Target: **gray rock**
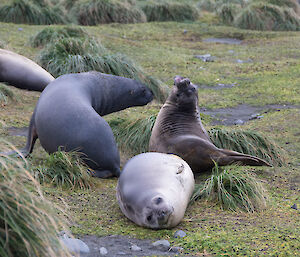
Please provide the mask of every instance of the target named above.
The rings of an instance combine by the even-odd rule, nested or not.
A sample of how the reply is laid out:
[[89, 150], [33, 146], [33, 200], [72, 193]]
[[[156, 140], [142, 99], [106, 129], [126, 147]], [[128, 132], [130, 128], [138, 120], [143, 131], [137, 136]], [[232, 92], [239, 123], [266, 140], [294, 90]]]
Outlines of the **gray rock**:
[[23, 31], [23, 28], [19, 27], [18, 30], [19, 31]]
[[252, 63], [253, 62], [252, 59], [245, 60], [237, 59], [236, 62], [238, 63], [242, 63], [240, 64], [245, 63]]
[[240, 119], [236, 120], [235, 120], [234, 124], [236, 125], [240, 125], [244, 124], [244, 121]]
[[121, 251], [116, 254], [118, 255], [122, 255], [123, 256], [128, 255], [124, 252], [121, 252]]
[[142, 251], [142, 249], [136, 245], [134, 244], [132, 245], [131, 245], [130, 249], [133, 251]]
[[168, 240], [159, 240], [157, 241], [153, 243], [152, 242], [152, 246], [159, 250], [164, 251], [168, 251], [170, 247], [170, 244]]
[[297, 210], [298, 210], [297, 204], [296, 203], [292, 205], [291, 208]]
[[182, 251], [184, 249], [181, 247], [172, 247], [168, 250], [171, 252], [173, 252], [177, 253]]
[[175, 232], [174, 235], [175, 238], [182, 238], [186, 236], [186, 234], [183, 230], [179, 230]]
[[214, 62], [215, 58], [214, 56], [211, 56], [211, 54], [205, 54], [203, 55], [195, 55], [194, 57], [198, 59], [200, 59], [205, 62]]
[[228, 50], [228, 53], [234, 54], [234, 50]]
[[98, 250], [100, 251], [100, 255], [107, 255], [108, 254], [108, 250], [104, 247], [102, 247]]
[[189, 31], [186, 30], [184, 30], [183, 33], [185, 34]]
[[67, 248], [71, 253], [89, 253], [90, 251], [88, 246], [82, 241], [78, 239], [69, 238], [65, 233], [64, 237], [61, 237], [60, 239], [61, 241]]

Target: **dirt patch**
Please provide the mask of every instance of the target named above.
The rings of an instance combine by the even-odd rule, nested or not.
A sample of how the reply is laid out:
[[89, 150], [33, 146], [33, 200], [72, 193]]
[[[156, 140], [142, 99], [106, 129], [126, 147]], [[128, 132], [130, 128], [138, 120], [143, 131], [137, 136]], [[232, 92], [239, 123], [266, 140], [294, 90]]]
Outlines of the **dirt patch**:
[[263, 115], [271, 111], [279, 111], [285, 109], [300, 109], [300, 105], [272, 105], [258, 106], [254, 106], [242, 104], [235, 107], [229, 108], [212, 109], [200, 108], [201, 112], [212, 117], [213, 119], [211, 123], [213, 125], [241, 125], [250, 120], [263, 118]]
[[[167, 250], [165, 251], [157, 249], [151, 244], [154, 243], [150, 240], [143, 240], [131, 238], [126, 236], [114, 235], [109, 236], [105, 237], [99, 237], [91, 235], [87, 235], [80, 238], [80, 240], [84, 241], [88, 246], [91, 252], [86, 254], [81, 254], [80, 257], [100, 257], [105, 255], [100, 255], [100, 248], [104, 246], [107, 250], [107, 254], [105, 256], [111, 256], [109, 257], [120, 256], [172, 256], [177, 253]], [[137, 246], [142, 249], [138, 251], [130, 250], [133, 245]], [[178, 251], [177, 254], [178, 257]]]

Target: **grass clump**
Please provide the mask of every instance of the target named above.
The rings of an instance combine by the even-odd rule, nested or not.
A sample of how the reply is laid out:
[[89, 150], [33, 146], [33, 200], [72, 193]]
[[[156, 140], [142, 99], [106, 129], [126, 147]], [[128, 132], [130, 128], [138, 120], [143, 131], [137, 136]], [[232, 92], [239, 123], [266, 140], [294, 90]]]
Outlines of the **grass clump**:
[[285, 160], [283, 151], [273, 142], [260, 134], [252, 131], [230, 130], [216, 128], [212, 128], [208, 132], [213, 143], [219, 148], [227, 149], [236, 151], [242, 153], [251, 155], [256, 156], [260, 158], [273, 165], [279, 166], [283, 165]]
[[114, 23], [132, 23], [145, 22], [146, 18], [144, 13], [129, 2], [128, 1], [108, 0], [92, 0], [90, 1], [83, 1], [76, 2], [74, 7], [71, 10], [72, 16], [75, 16], [78, 24], [83, 25], [91, 26], [99, 24]]
[[36, 170], [35, 175], [41, 183], [50, 183], [56, 186], [75, 189], [73, 188], [87, 189], [93, 186], [90, 173], [89, 169], [82, 160], [82, 155], [78, 152], [71, 152], [57, 151], [57, 152], [50, 154]]
[[152, 129], [154, 125], [156, 119], [156, 115], [152, 115], [146, 118], [144, 117], [136, 119], [128, 119], [126, 120], [118, 118], [119, 119], [108, 121], [108, 122], [114, 133], [117, 142], [121, 149], [127, 153], [131, 155], [136, 155], [140, 153], [147, 152]]
[[118, 53], [112, 54], [100, 44], [96, 41], [90, 38], [86, 39], [70, 38], [62, 38], [48, 45], [45, 49], [43, 49], [39, 57], [39, 64], [56, 77], [63, 74], [72, 73], [85, 72], [93, 70], [109, 74], [135, 79], [140, 81], [149, 87], [153, 92], [154, 96], [157, 101], [164, 101], [167, 96], [167, 92], [160, 86], [161, 82], [153, 77], [146, 75], [141, 68], [126, 56]]
[[241, 9], [241, 6], [237, 4], [227, 3], [225, 4], [223, 4], [217, 11], [217, 13], [223, 23], [226, 24], [231, 25], [234, 21], [235, 18], [237, 14]]
[[44, 28], [43, 30], [39, 32], [32, 38], [31, 37], [30, 43], [32, 47], [37, 47], [44, 46], [49, 43], [55, 41], [59, 39], [72, 37], [73, 38], [84, 38], [88, 36], [87, 32], [83, 29], [79, 27], [70, 26], [66, 26], [66, 27], [59, 28], [49, 27]]
[[9, 99], [13, 99], [14, 98], [14, 94], [12, 90], [7, 87], [8, 86], [2, 85], [0, 83], [0, 104], [7, 104], [9, 100]]
[[[44, 198], [38, 183], [31, 175], [26, 166], [25, 160], [19, 159], [14, 159], [0, 154], [0, 167], [1, 171], [0, 176], [0, 254], [2, 257], [21, 256], [27, 257], [32, 256], [43, 256], [56, 257], [71, 256], [68, 252], [64, 250], [58, 237], [59, 230], [63, 228], [62, 217], [58, 218], [54, 212], [56, 210], [50, 202]], [[1, 150], [7, 149], [1, 142]]]
[[196, 200], [200, 198], [207, 199], [205, 200], [216, 202], [221, 205], [222, 208], [227, 209], [234, 211], [239, 209], [244, 210], [249, 212], [253, 212], [258, 209], [266, 207], [266, 192], [262, 184], [255, 176], [251, 174], [247, 171], [236, 168], [231, 170], [221, 169], [215, 163], [215, 167], [213, 168], [211, 177], [206, 180], [204, 184], [200, 185], [197, 185], [194, 193], [191, 199], [191, 203]]
[[29, 0], [13, 0], [10, 5], [4, 5], [0, 7], [0, 21], [5, 22], [9, 22], [21, 24], [49, 25], [50, 24], [62, 24], [66, 22], [64, 16], [59, 7], [53, 8], [55, 7], [47, 6], [42, 7]]
[[251, 4], [240, 13], [236, 18], [234, 23], [237, 27], [245, 29], [259, 30], [263, 30], [292, 31], [296, 31], [300, 30], [300, 20], [298, 15], [290, 8], [280, 8], [279, 6], [261, 2], [255, 2]]
[[194, 21], [198, 19], [199, 15], [198, 10], [193, 5], [186, 3], [167, 1], [146, 1], [148, 2], [143, 2], [141, 5], [141, 9], [143, 10], [146, 15], [147, 19], [148, 22], [155, 21]]

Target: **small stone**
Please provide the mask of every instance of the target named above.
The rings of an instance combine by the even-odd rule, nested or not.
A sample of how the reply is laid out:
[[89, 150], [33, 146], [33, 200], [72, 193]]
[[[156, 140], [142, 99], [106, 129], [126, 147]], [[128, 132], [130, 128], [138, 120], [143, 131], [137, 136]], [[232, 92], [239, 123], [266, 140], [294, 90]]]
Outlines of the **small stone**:
[[141, 251], [142, 249], [136, 245], [134, 244], [132, 245], [131, 245], [130, 249], [133, 251]]
[[228, 54], [229, 53], [233, 54], [234, 52], [234, 50], [228, 50]]
[[298, 210], [296, 203], [292, 205], [291, 208], [297, 210]]
[[169, 250], [169, 251], [177, 253], [182, 251], [184, 249], [181, 247], [171, 247]]
[[183, 34], [185, 34], [189, 31], [187, 30], [185, 30], [184, 29]]
[[215, 58], [216, 57], [211, 56], [211, 54], [205, 54], [203, 55], [195, 55], [194, 57], [198, 59], [200, 59], [205, 62], [214, 62]]
[[99, 250], [101, 255], [107, 255], [108, 253], [107, 249], [105, 247], [101, 247]]
[[175, 232], [174, 235], [175, 238], [182, 238], [186, 236], [186, 234], [183, 230], [179, 230]]
[[244, 124], [244, 121], [240, 119], [237, 120], [233, 123], [236, 125], [240, 125]]
[[65, 234], [64, 237], [59, 239], [62, 241], [62, 242], [67, 248], [71, 253], [89, 253], [90, 251], [88, 246], [82, 241], [78, 239], [68, 238]]
[[118, 252], [117, 255], [123, 255], [121, 256], [128, 255], [124, 252]]
[[170, 244], [168, 240], [159, 240], [157, 241], [153, 243], [152, 242], [152, 246], [153, 246], [157, 249], [163, 251], [168, 251], [170, 247]]
[[21, 28], [18, 28], [18, 31], [23, 31], [23, 28], [19, 27]]

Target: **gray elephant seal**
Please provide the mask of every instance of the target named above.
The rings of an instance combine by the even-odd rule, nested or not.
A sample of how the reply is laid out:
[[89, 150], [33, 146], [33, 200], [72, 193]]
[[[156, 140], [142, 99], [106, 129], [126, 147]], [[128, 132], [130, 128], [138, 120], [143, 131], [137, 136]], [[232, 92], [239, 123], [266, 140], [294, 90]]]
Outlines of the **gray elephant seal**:
[[159, 153], [143, 153], [132, 158], [126, 163], [118, 181], [116, 196], [120, 207], [125, 216], [138, 225], [154, 229], [171, 228], [177, 225], [183, 218], [187, 206], [194, 189], [194, 177], [192, 171], [187, 163], [179, 157], [174, 155]]
[[39, 138], [41, 145], [48, 153], [52, 153], [60, 149], [67, 151], [77, 150], [84, 154], [83, 159], [89, 167], [95, 171], [94, 175], [103, 178], [113, 176], [119, 176], [120, 170], [120, 161], [119, 152], [111, 128], [101, 116], [122, 110], [129, 107], [147, 105], [153, 98], [152, 91], [139, 82], [131, 79], [110, 75], [103, 74], [98, 72], [86, 72], [88, 73], [70, 74], [61, 76], [49, 84], [42, 93], [35, 108], [34, 112], [31, 118], [26, 147], [20, 151], [25, 157], [32, 152], [35, 141]]
[[54, 77], [49, 73], [37, 64], [29, 59], [25, 57], [9, 51], [0, 48], [0, 82], [3, 82], [21, 89], [25, 89], [35, 91], [43, 91], [48, 84], [54, 80]]
[[209, 170], [215, 166], [214, 161], [220, 166], [229, 165], [233, 163], [240, 163], [244, 165], [261, 166], [271, 166], [266, 162], [259, 158], [229, 150], [217, 148], [211, 141], [201, 122], [198, 104], [198, 91], [195, 86], [191, 83], [189, 79], [176, 76], [174, 81], [174, 85], [173, 89], [159, 113], [152, 131], [149, 144], [149, 150], [154, 152], [171, 153], [178, 155], [188, 163], [194, 172], [201, 172]]

